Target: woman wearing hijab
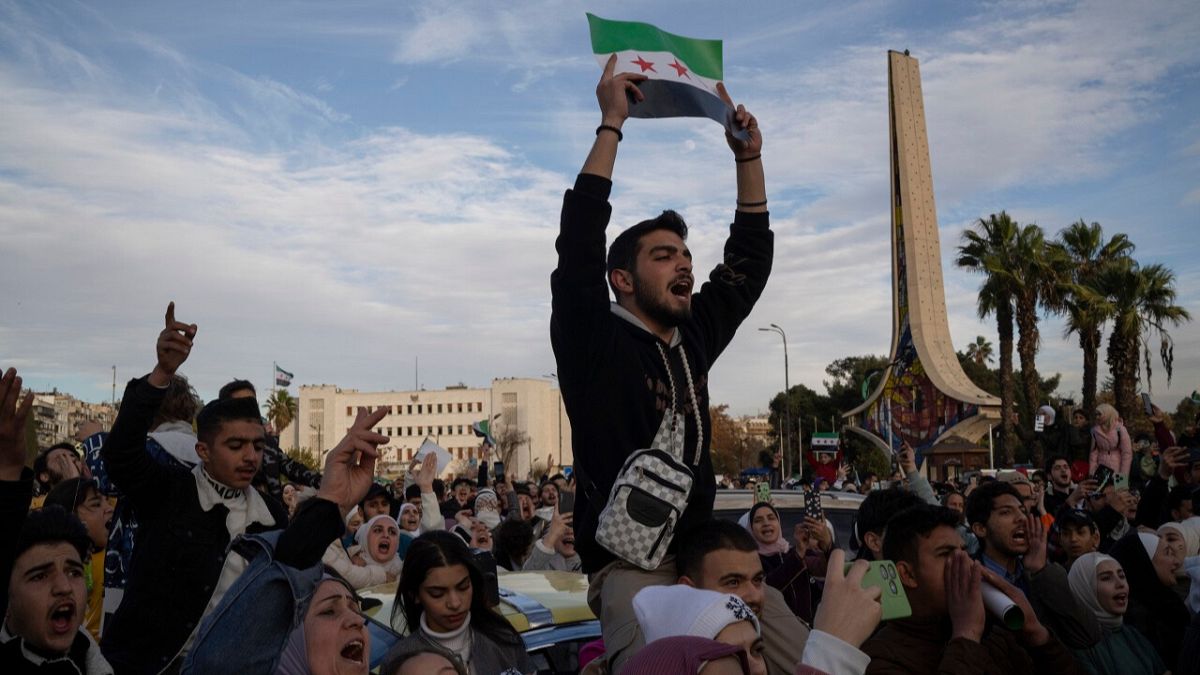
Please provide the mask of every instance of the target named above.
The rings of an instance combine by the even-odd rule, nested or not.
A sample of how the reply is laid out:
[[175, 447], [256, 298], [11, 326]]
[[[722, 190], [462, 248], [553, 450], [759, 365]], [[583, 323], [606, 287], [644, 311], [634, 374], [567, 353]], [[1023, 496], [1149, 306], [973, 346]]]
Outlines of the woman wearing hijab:
[[1096, 407], [1096, 423], [1091, 430], [1092, 442], [1089, 460], [1089, 475], [1095, 474], [1098, 466], [1103, 464], [1114, 472], [1123, 476], [1129, 477], [1133, 454], [1130, 436], [1114, 407], [1108, 404], [1101, 404]]
[[1173, 590], [1176, 569], [1180, 564], [1171, 548], [1156, 534], [1137, 532], [1127, 535], [1114, 544], [1109, 553], [1124, 569], [1129, 587], [1128, 606], [1124, 620], [1150, 640], [1164, 663], [1175, 673], [1187, 671], [1176, 667], [1184, 634], [1190, 619], [1186, 606]]
[[301, 624], [293, 630], [275, 671], [276, 675], [346, 675], [358, 673], [365, 675], [369, 670], [370, 638], [353, 589], [343, 580], [327, 574], [313, 593]]
[[414, 504], [406, 502], [400, 507], [396, 522], [399, 526], [399, 538], [398, 555], [402, 559], [406, 556], [408, 547], [422, 533], [421, 522], [421, 510]]
[[779, 590], [793, 613], [808, 624], [812, 623], [823, 590], [818, 577], [823, 576], [828, 561], [820, 549], [831, 543], [831, 536], [818, 540], [818, 550], [814, 551], [810, 546], [814, 533], [827, 534], [824, 524], [807, 517], [806, 522], [795, 526], [793, 534], [797, 545], [793, 547], [782, 535], [782, 526], [776, 509], [768, 502], [760, 502], [752, 507], [743, 526], [749, 531], [757, 544], [767, 584]]
[[[1157, 533], [1171, 550], [1175, 559], [1182, 562], [1175, 571], [1176, 579], [1175, 592], [1186, 602], [1189, 596], [1192, 585], [1188, 570], [1188, 559], [1196, 557], [1200, 552], [1200, 517], [1192, 517], [1183, 522], [1171, 522], [1165, 523], [1158, 528]], [[1193, 560], [1192, 567], [1197, 563]]]
[[[332, 569], [349, 583], [356, 590], [396, 580], [399, 576], [401, 561], [396, 555], [399, 542], [398, 526], [390, 516], [381, 513], [358, 528], [355, 537], [357, 544], [346, 549], [339, 540], [330, 544], [322, 558], [322, 563]], [[390, 558], [379, 550], [381, 544], [390, 550]], [[374, 527], [376, 531], [376, 537], [368, 537]], [[372, 544], [375, 550], [371, 552]]]
[[1092, 647], [1073, 650], [1077, 661], [1089, 675], [1160, 675], [1168, 670], [1150, 640], [1135, 628], [1124, 623], [1123, 618], [1129, 606], [1130, 588], [1124, 571], [1119, 562], [1110, 556], [1093, 552], [1081, 556], [1073, 565], [1068, 577], [1070, 589], [1078, 602], [1094, 613], [1103, 630], [1102, 640]]

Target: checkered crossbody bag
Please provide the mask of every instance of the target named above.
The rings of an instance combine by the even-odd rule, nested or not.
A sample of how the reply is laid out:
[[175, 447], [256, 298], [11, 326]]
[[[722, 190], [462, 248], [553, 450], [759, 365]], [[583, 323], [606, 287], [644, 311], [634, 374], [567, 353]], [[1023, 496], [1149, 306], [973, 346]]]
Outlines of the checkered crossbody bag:
[[[684, 417], [673, 407], [666, 411], [650, 448], [634, 451], [625, 462], [612, 488], [606, 505], [600, 515], [596, 536], [597, 542], [623, 560], [647, 570], [657, 569], [665, 555], [677, 523], [687, 506], [695, 475], [683, 460], [684, 430]], [[689, 366], [684, 353], [683, 361], [694, 406], [696, 400]], [[696, 450], [696, 462], [699, 463], [701, 444], [698, 439]], [[697, 412], [698, 438], [702, 435], [703, 429]], [[672, 376], [672, 403], [676, 400]], [[667, 362], [666, 355], [659, 344], [663, 360]]]

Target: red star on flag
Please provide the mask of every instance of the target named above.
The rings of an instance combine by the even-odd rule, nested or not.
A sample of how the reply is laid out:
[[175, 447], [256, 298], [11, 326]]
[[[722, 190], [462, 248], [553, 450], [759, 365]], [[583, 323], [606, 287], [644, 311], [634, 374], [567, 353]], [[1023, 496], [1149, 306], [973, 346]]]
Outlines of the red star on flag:
[[677, 59], [672, 63], [668, 65], [677, 71], [677, 76], [684, 77], [690, 79], [687, 68], [681, 64], [680, 64]]
[[657, 72], [653, 67], [653, 62], [649, 62], [644, 60], [639, 54], [637, 59], [631, 62], [640, 67], [642, 72], [644, 72], [648, 70], [652, 72]]

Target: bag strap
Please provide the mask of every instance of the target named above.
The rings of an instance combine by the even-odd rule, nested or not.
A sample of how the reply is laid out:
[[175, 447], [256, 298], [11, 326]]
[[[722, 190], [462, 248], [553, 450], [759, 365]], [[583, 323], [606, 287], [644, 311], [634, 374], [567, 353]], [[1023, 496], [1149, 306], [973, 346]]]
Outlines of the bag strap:
[[[703, 425], [699, 410], [699, 406], [689, 362], [686, 355], [686, 350], [680, 345], [681, 359], [688, 387], [688, 393], [692, 402], [694, 415], [697, 426], [697, 438], [693, 461], [693, 466], [699, 466], [701, 459], [701, 453], [703, 442]], [[677, 388], [667, 354], [660, 341], [655, 342], [665, 366], [671, 391], [671, 406], [665, 415], [669, 413], [673, 432], [679, 412], [677, 408]], [[683, 448], [676, 450], [673, 446], [669, 452], [683, 463]], [[686, 426], [683, 433], [686, 437]]]

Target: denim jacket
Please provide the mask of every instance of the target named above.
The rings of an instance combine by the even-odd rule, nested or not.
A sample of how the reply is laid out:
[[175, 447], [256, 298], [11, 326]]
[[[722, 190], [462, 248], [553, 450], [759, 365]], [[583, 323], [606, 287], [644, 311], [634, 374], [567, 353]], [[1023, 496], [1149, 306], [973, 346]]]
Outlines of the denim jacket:
[[227, 672], [273, 674], [292, 631], [302, 622], [304, 608], [322, 577], [322, 566], [318, 564], [304, 569], [295, 569], [275, 560], [273, 553], [281, 531], [241, 537], [232, 547], [250, 560], [248, 566], [217, 606], [204, 620], [198, 630], [194, 643], [185, 660], [181, 672], [197, 674]]

